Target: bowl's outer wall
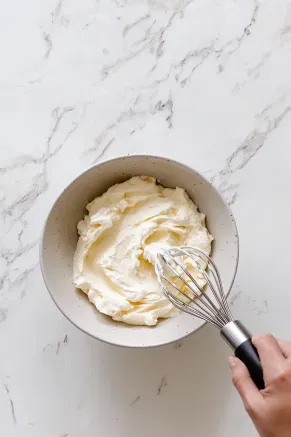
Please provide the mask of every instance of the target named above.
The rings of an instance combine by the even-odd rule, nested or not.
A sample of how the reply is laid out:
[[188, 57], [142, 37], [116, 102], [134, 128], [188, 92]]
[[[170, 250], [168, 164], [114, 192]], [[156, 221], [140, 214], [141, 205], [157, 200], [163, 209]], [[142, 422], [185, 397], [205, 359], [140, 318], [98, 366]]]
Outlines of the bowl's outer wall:
[[110, 343], [124, 346], [139, 347], [157, 346], [178, 340], [201, 327], [203, 321], [182, 313], [177, 317], [161, 321], [157, 326], [152, 328], [131, 326], [114, 321], [109, 317], [102, 315], [88, 301], [87, 297], [72, 285], [72, 273], [73, 258], [78, 237], [77, 232], [77, 224], [84, 216], [88, 202], [101, 195], [110, 187], [135, 175], [142, 175], [153, 176], [165, 187], [183, 187], [202, 212], [206, 215], [208, 228], [214, 238], [212, 258], [218, 265], [226, 292], [231, 288], [236, 273], [238, 258], [238, 236], [235, 222], [231, 212], [225, 202], [213, 186], [194, 170], [178, 162], [159, 157], [139, 156], [129, 156], [106, 161], [91, 168], [74, 180], [63, 192], [56, 201], [49, 214], [44, 230], [41, 249], [41, 264], [44, 277], [47, 287], [54, 301], [67, 318], [83, 331], [97, 338]]

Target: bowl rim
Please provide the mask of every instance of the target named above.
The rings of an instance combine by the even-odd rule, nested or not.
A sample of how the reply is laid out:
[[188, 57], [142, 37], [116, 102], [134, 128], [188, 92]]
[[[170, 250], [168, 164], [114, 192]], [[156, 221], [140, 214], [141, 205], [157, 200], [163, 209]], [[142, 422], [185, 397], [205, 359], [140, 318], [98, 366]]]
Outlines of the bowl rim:
[[155, 158], [159, 160], [165, 160], [181, 166], [195, 172], [205, 183], [210, 185], [216, 192], [221, 199], [224, 205], [227, 209], [233, 220], [233, 225], [236, 232], [235, 236], [236, 246], [236, 263], [231, 282], [229, 288], [226, 293], [226, 297], [228, 297], [231, 291], [237, 274], [239, 259], [239, 236], [235, 218], [229, 205], [221, 192], [206, 178], [198, 171], [194, 168], [184, 163], [168, 157], [159, 155], [139, 153], [141, 154], [134, 154], [120, 155], [112, 158], [104, 159], [92, 165], [75, 177], [71, 179], [61, 191], [52, 204], [47, 215], [43, 225], [39, 247], [39, 260], [41, 271], [46, 288], [52, 300], [63, 316], [73, 324], [79, 330], [93, 338], [110, 345], [134, 349], [143, 349], [161, 347], [175, 342], [180, 341], [197, 332], [205, 326], [208, 322], [204, 321], [200, 326], [193, 331], [189, 332], [177, 339], [162, 342], [158, 344], [150, 345], [132, 345], [116, 343], [97, 336], [83, 328], [79, 324], [72, 320], [68, 314], [60, 307], [53, 293], [50, 289], [46, 275], [43, 253], [44, 253], [44, 239], [46, 230], [48, 225], [48, 221], [52, 211], [58, 201], [61, 197], [69, 188], [76, 181], [94, 168], [106, 163], [115, 163], [113, 162], [131, 158]]

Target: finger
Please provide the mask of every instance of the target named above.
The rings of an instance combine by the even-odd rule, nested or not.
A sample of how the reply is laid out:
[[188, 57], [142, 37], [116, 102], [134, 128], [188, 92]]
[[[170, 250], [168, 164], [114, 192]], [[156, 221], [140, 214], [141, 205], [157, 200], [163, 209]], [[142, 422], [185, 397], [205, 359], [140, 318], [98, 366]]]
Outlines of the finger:
[[248, 371], [246, 367], [242, 361], [235, 357], [230, 357], [229, 361], [232, 377], [233, 384], [239, 393], [243, 401], [245, 408], [250, 415], [259, 405], [263, 398], [260, 392], [252, 380]]
[[270, 334], [265, 334], [260, 336], [256, 336], [252, 338], [252, 342], [257, 349], [262, 364], [265, 383], [268, 384], [281, 370], [285, 364], [285, 358], [281, 349], [276, 339]]
[[286, 358], [290, 358], [291, 356], [291, 342], [289, 341], [277, 340], [281, 350], [283, 354]]

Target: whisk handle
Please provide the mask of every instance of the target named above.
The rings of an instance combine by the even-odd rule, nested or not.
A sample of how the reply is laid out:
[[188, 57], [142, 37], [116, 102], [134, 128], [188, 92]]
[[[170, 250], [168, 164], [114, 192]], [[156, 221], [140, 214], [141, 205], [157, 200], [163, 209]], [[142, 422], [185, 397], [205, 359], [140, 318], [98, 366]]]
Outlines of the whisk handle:
[[263, 376], [263, 372], [259, 356], [257, 350], [252, 343], [250, 338], [236, 348], [235, 352], [235, 356], [241, 360], [245, 364], [248, 369], [252, 379], [256, 385], [260, 390], [265, 388]]
[[244, 325], [240, 321], [236, 320], [230, 322], [223, 327], [221, 331], [221, 335], [227, 343], [231, 346], [234, 351], [236, 356], [245, 364], [248, 369], [251, 376], [254, 382], [259, 389], [264, 389], [265, 387], [263, 376], [263, 372], [259, 356], [257, 351], [255, 347], [251, 341], [251, 335]]

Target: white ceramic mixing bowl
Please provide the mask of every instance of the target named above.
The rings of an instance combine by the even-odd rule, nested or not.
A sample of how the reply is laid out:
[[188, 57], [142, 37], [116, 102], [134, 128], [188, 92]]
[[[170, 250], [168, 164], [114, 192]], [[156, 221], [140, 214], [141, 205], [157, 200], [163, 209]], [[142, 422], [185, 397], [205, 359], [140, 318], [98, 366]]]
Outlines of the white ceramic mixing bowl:
[[44, 227], [40, 252], [40, 260], [43, 276], [47, 287], [54, 302], [66, 317], [76, 326], [86, 333], [98, 339], [116, 345], [134, 347], [150, 347], [166, 344], [180, 339], [200, 328], [204, 322], [187, 314], [180, 313], [177, 317], [160, 321], [156, 327], [144, 327], [132, 326], [119, 322], [115, 322], [109, 317], [99, 313], [93, 305], [89, 303], [87, 296], [73, 286], [72, 280], [73, 274], [72, 265], [78, 237], [77, 230], [77, 224], [84, 216], [86, 212], [85, 206], [96, 197], [102, 195], [108, 188], [117, 183], [125, 181], [134, 175], [144, 175], [156, 177], [163, 186], [172, 188], [179, 187], [184, 188], [192, 199], [206, 216], [208, 229], [214, 238], [212, 258], [219, 268], [226, 293], [231, 288], [236, 274], [238, 259], [238, 236], [235, 221], [231, 211], [221, 196], [211, 184], [193, 169], [173, 160], [154, 156], [137, 155], [117, 158], [100, 163], [90, 168], [71, 182], [58, 198], [51, 209]]

